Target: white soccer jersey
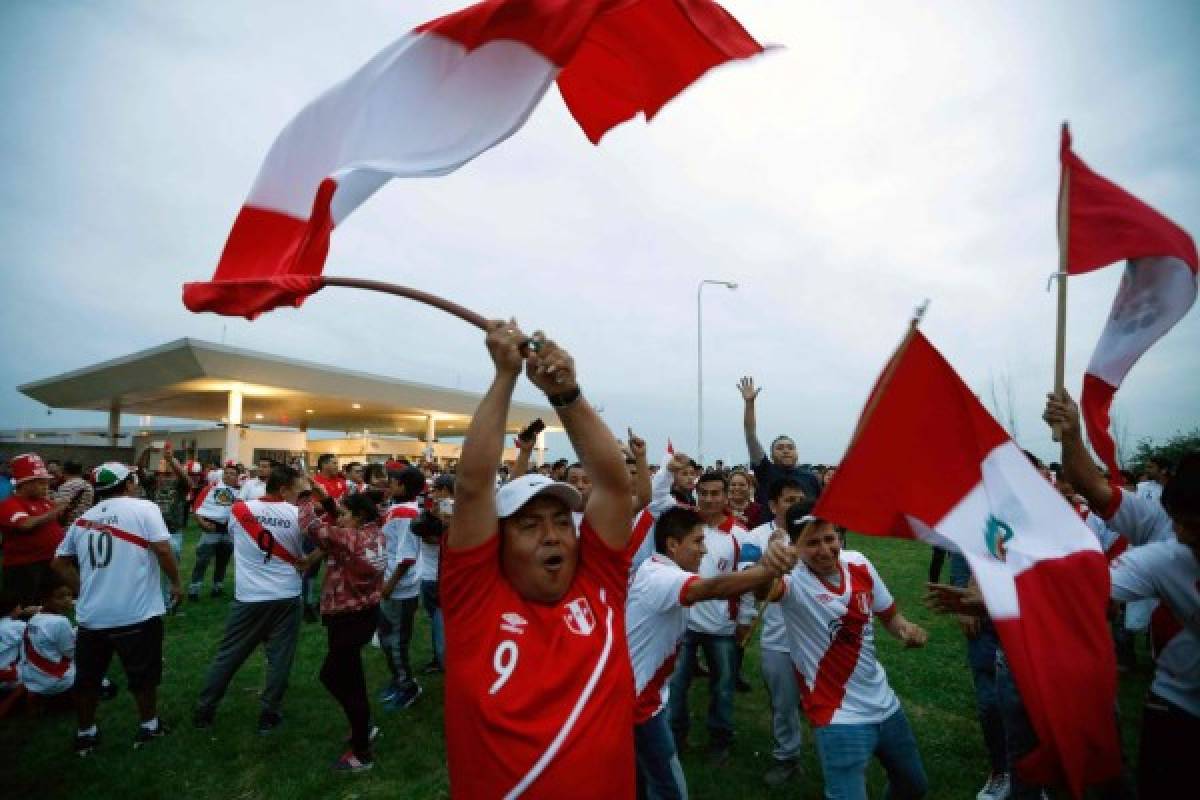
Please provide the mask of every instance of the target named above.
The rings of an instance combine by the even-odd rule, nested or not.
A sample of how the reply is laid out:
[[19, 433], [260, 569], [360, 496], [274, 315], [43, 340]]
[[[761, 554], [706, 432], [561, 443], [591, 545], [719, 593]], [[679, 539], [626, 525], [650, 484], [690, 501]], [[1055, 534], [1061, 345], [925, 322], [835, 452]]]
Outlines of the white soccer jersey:
[[[705, 545], [707, 551], [701, 562], [698, 573], [703, 579], [736, 572], [740, 549], [736, 536], [746, 531], [732, 516], [728, 516], [718, 527], [705, 525]], [[753, 620], [753, 608], [743, 609], [739, 598], [706, 600], [694, 605], [689, 613], [688, 628], [694, 631], [714, 635], [733, 635], [737, 624], [747, 624]]]
[[419, 593], [420, 571], [420, 540], [411, 530], [411, 523], [420, 515], [416, 501], [394, 505], [388, 510], [383, 527], [386, 545], [387, 564], [384, 580], [389, 580], [399, 565], [407, 563], [409, 567], [397, 582], [390, 599], [406, 599], [416, 597]]
[[10, 617], [0, 618], [0, 688], [12, 688], [19, 682], [18, 669], [26, 623], [21, 620]]
[[792, 660], [800, 680], [802, 705], [813, 727], [834, 724], [878, 724], [897, 711], [899, 703], [875, 654], [873, 614], [889, 617], [894, 611], [893, 598], [870, 562], [860, 552], [842, 551], [839, 558], [840, 584], [836, 586], [827, 583], [801, 562], [784, 580], [784, 593], [779, 602], [785, 621]]
[[72, 688], [75, 677], [75, 631], [70, 622], [65, 616], [49, 613], [38, 613], [31, 618], [25, 630], [19, 672], [21, 681], [30, 692], [46, 695], [58, 695]]
[[636, 695], [634, 714], [634, 724], [647, 721], [668, 703], [668, 681], [673, 671], [678, 645], [687, 628], [688, 611], [684, 604], [683, 593], [689, 585], [700, 577], [684, 570], [665, 555], [655, 553], [642, 563], [634, 574], [626, 604], [626, 636], [633, 669]]
[[239, 498], [239, 488], [226, 486], [223, 482], [219, 481], [215, 484], [211, 484], [203, 487], [193, 503], [193, 509], [197, 515], [214, 522], [227, 524], [232, 506]]
[[[787, 653], [790, 649], [782, 611], [778, 603], [769, 603], [763, 611], [761, 628], [760, 647], [764, 650]], [[782, 534], [773, 521], [761, 525], [746, 533], [742, 538], [742, 564], [746, 567], [758, 561], [766, 551], [772, 537], [777, 531]], [[757, 550], [757, 556], [751, 549]]]
[[299, 508], [277, 497], [236, 503], [230, 514], [229, 529], [233, 541], [235, 562], [235, 597], [239, 602], [250, 603], [295, 598], [301, 594], [302, 576], [294, 566], [303, 556], [304, 532], [300, 523]]
[[1152, 597], [1159, 598], [1164, 602], [1155, 612], [1151, 627], [1158, 653], [1152, 691], [1195, 716], [1200, 716], [1200, 566], [1192, 549], [1175, 539], [1126, 550], [1110, 567], [1112, 599], [1126, 602]]
[[1137, 484], [1136, 493], [1139, 497], [1151, 502], [1161, 502], [1161, 497], [1163, 489], [1163, 485], [1154, 480], [1146, 480]]
[[158, 506], [147, 500], [129, 497], [118, 497], [100, 501], [69, 527], [55, 555], [75, 557], [80, 577], [80, 594], [76, 607], [76, 621], [82, 628], [99, 629], [131, 625], [165, 613], [158, 560], [149, 547], [156, 542], [170, 542], [170, 536]]
[[246, 501], [258, 500], [266, 494], [266, 482], [256, 476], [247, 480], [243, 483], [240, 489], [239, 496], [241, 500]]
[[428, 543], [418, 537], [420, 554], [418, 562], [419, 566], [419, 581], [438, 581], [440, 550], [440, 541]]
[[1121, 488], [1115, 511], [1106, 520], [1108, 527], [1127, 538], [1132, 546], [1139, 546], [1158, 541], [1175, 540], [1173, 524], [1159, 500], [1149, 500]]

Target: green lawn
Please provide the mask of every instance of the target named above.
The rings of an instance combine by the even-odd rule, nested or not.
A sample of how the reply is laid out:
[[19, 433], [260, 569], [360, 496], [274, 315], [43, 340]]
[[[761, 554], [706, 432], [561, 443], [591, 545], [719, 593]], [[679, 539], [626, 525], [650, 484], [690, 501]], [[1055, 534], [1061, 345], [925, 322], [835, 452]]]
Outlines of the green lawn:
[[[130, 748], [136, 719], [127, 691], [100, 707], [101, 747], [90, 759], [78, 759], [71, 751], [74, 721], [71, 715], [19, 716], [0, 721], [0, 750], [4, 755], [0, 783], [5, 797], [72, 798], [333, 798], [442, 798], [448, 795], [443, 743], [441, 677], [423, 678], [424, 695], [411, 710], [389, 714], [374, 704], [383, 735], [376, 745], [376, 769], [361, 775], [334, 774], [327, 766], [340, 751], [346, 727], [339, 708], [318, 683], [317, 673], [325, 648], [321, 625], [305, 625], [285, 707], [286, 724], [270, 737], [259, 737], [254, 730], [264, 663], [260, 653], [252, 657], [234, 679], [213, 729], [197, 732], [189, 724], [192, 704], [221, 633], [228, 600], [205, 599], [185, 606], [184, 615], [168, 618], [160, 714], [174, 729], [169, 737], [140, 752]], [[880, 631], [880, 656], [912, 722], [935, 798], [972, 798], [985, 778], [986, 762], [973, 711], [973, 698], [961, 635], [950, 621], [933, 616], [918, 604], [927, 569], [929, 549], [920, 543], [852, 536], [850, 545], [869, 554], [909, 617], [931, 630], [931, 643], [922, 651], [905, 651]], [[746, 671], [755, 691], [735, 696], [737, 736], [733, 760], [724, 768], [708, 769], [700, 755], [685, 754], [684, 762], [692, 798], [820, 797], [820, 771], [807, 735], [803, 780], [774, 791], [767, 791], [760, 776], [770, 762], [770, 719], [758, 669], [757, 648], [750, 648]], [[1148, 672], [1123, 679], [1121, 698], [1127, 752], [1135, 752], [1137, 723]], [[383, 657], [372, 647], [365, 652], [371, 693], [387, 680]], [[430, 654], [428, 628], [422, 612], [415, 642], [414, 664], [425, 664]], [[693, 691], [696, 738], [702, 745], [706, 688], [698, 683]], [[874, 765], [869, 775], [873, 796], [882, 796], [882, 772]], [[190, 529], [183, 562], [190, 571], [197, 533]], [[118, 666], [109, 673], [123, 685]]]

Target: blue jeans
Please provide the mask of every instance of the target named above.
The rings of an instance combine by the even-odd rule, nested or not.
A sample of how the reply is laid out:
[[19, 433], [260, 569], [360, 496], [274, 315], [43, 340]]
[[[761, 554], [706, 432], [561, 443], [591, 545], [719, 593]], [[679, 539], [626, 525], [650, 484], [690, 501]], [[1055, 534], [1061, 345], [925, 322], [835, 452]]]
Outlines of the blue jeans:
[[865, 771], [871, 756], [877, 756], [887, 775], [888, 785], [884, 797], [906, 800], [924, 797], [928, 789], [927, 780], [912, 730], [902, 708], [879, 724], [831, 724], [814, 729], [814, 739], [824, 778], [826, 800], [866, 800]]
[[735, 639], [732, 635], [725, 636], [702, 633], [688, 629], [680, 648], [676, 668], [670, 680], [668, 708], [670, 727], [675, 737], [677, 747], [687, 738], [690, 722], [688, 707], [688, 692], [692, 679], [692, 669], [698, 648], [703, 650], [710, 674], [709, 681], [710, 696], [707, 723], [711, 745], [722, 746], [730, 744], [733, 737], [733, 710]]
[[420, 585], [420, 594], [421, 604], [430, 618], [434, 659], [437, 664], [444, 667], [445, 662], [444, 658], [445, 644], [442, 612], [440, 606], [437, 580], [421, 580]]
[[637, 795], [640, 800], [687, 800], [686, 783], [676, 750], [673, 736], [667, 721], [667, 712], [664, 708], [645, 722], [635, 725], [634, 732], [637, 772]]
[[996, 774], [1009, 772], [1004, 719], [997, 690], [996, 665], [996, 655], [999, 649], [999, 639], [989, 620], [982, 620], [979, 634], [973, 639], [967, 639], [967, 658], [971, 671], [975, 691], [977, 715], [988, 754], [991, 773]]
[[1028, 784], [1022, 781], [1015, 765], [1020, 759], [1034, 750], [1038, 744], [1038, 738], [1023, 707], [1023, 702], [1009, 669], [1003, 649], [997, 649], [995, 663], [996, 691], [1003, 719], [1009, 765], [1006, 770], [1010, 775], [1010, 800], [1034, 800], [1042, 796], [1042, 787]]

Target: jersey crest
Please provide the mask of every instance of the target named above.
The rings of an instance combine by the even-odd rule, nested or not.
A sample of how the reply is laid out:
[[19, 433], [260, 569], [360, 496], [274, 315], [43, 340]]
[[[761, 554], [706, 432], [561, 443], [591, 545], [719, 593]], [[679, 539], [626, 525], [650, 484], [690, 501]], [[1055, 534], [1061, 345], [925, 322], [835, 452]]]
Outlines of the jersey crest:
[[589, 636], [596, 627], [596, 619], [585, 596], [573, 600], [564, 606], [564, 620], [569, 630], [576, 635]]

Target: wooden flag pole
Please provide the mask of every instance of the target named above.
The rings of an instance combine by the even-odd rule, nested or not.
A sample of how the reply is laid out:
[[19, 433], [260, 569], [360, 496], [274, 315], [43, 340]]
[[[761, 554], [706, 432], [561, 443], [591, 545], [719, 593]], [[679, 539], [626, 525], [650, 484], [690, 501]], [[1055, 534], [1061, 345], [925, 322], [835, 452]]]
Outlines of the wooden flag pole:
[[[1070, 177], [1065, 165], [1062, 169], [1058, 207], [1057, 227], [1059, 248], [1059, 267], [1055, 277], [1057, 281], [1057, 312], [1055, 354], [1054, 393], [1057, 398], [1063, 398], [1065, 386], [1065, 340], [1067, 305], [1067, 285], [1069, 226], [1069, 199]], [[1052, 430], [1052, 439], [1056, 442], [1061, 441], [1061, 430], [1056, 425]]]

